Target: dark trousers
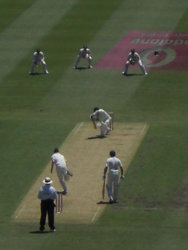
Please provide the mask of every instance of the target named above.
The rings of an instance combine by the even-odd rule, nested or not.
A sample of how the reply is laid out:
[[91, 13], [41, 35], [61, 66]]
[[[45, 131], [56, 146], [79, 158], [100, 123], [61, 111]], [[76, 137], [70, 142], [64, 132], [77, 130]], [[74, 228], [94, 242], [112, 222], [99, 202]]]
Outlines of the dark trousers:
[[55, 229], [54, 222], [54, 205], [55, 207], [53, 200], [42, 200], [41, 203], [41, 211], [40, 226], [40, 230], [44, 230], [45, 225], [46, 221], [46, 217], [48, 213], [48, 224], [50, 228], [51, 229]]

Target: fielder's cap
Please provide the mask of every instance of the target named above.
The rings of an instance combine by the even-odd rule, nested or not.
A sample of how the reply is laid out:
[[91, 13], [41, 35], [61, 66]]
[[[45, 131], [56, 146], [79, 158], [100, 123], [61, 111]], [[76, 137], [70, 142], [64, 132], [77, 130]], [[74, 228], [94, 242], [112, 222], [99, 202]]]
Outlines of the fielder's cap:
[[43, 181], [44, 184], [50, 184], [54, 182], [48, 177], [46, 177]]

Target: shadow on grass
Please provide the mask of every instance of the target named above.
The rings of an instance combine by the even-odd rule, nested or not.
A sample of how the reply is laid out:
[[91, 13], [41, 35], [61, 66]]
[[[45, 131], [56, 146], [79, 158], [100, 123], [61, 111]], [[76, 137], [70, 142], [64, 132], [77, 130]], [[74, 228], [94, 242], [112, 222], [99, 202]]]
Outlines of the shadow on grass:
[[38, 230], [34, 231], [31, 231], [30, 234], [45, 234], [52, 233], [54, 232], [48, 231], [43, 231]]
[[135, 74], [137, 73], [129, 73], [131, 74], [122, 75], [126, 77], [140, 76], [145, 76], [143, 74], [139, 73]]
[[47, 74], [39, 72], [34, 72], [36, 73], [31, 73], [28, 75], [33, 76], [47, 75]]
[[86, 70], [91, 68], [85, 67], [81, 66], [83, 67], [77, 67], [76, 70]]

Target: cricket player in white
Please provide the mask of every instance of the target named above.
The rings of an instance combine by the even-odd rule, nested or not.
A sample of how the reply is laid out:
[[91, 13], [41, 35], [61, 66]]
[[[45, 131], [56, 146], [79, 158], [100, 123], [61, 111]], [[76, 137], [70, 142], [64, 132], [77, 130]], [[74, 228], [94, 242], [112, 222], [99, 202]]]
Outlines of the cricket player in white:
[[110, 150], [110, 157], [106, 160], [106, 164], [104, 170], [104, 174], [103, 179], [105, 180], [107, 172], [108, 172], [108, 177], [107, 184], [106, 186], [109, 199], [109, 203], [116, 203], [117, 201], [118, 195], [118, 191], [119, 173], [120, 170], [121, 174], [121, 179], [124, 179], [123, 171], [123, 167], [121, 161], [116, 156], [116, 152], [112, 150], [111, 152]]
[[99, 125], [101, 133], [100, 136], [103, 137], [108, 134], [111, 129], [111, 125], [112, 119], [110, 115], [104, 110], [97, 107], [95, 107], [92, 114], [90, 115], [90, 119], [95, 120], [93, 121], [99, 122], [100, 125]]
[[125, 64], [125, 68], [124, 72], [121, 73], [124, 75], [128, 75], [128, 69], [130, 65], [138, 64], [141, 69], [143, 74], [146, 75], [147, 75], [146, 69], [145, 68], [141, 60], [141, 58], [139, 54], [134, 50], [136, 49], [131, 49], [130, 54], [129, 52], [128, 57]]
[[32, 62], [32, 63], [29, 74], [32, 74], [30, 75], [34, 74], [34, 70], [35, 66], [40, 65], [42, 65], [44, 72], [44, 74], [48, 74], [50, 72], [48, 72], [44, 56], [44, 54], [41, 50], [40, 52], [40, 49], [38, 49], [33, 53]]
[[87, 46], [88, 45], [84, 45], [83, 48], [80, 49], [78, 53], [74, 68], [77, 69], [78, 69], [78, 65], [81, 59], [81, 58], [86, 59], [87, 59], [88, 63], [88, 68], [90, 68], [91, 70], [92, 66], [91, 63], [92, 59], [91, 55], [90, 50]]
[[68, 169], [66, 164], [66, 160], [64, 156], [61, 154], [59, 152], [58, 148], [56, 148], [54, 149], [54, 153], [51, 157], [51, 172], [52, 174], [54, 165], [56, 165], [56, 169], [57, 175], [61, 184], [63, 188], [63, 192], [62, 192], [65, 196], [67, 193], [67, 187], [65, 183], [65, 181], [69, 180], [70, 176], [72, 176], [72, 175]]

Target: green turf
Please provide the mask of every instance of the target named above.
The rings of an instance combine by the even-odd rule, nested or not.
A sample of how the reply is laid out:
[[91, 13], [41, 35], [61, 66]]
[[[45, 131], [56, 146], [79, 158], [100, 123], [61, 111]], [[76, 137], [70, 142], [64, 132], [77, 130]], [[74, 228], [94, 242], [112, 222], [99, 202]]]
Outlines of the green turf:
[[[188, 202], [187, 171], [188, 130], [187, 103], [188, 90], [187, 83], [187, 72], [165, 71], [150, 71], [148, 77], [136, 77], [126, 78], [121, 76], [121, 71], [96, 70], [74, 71], [73, 67], [79, 47], [86, 43], [91, 47], [95, 63], [113, 47], [127, 32], [144, 30], [151, 31], [187, 31], [188, 3], [184, 0], [180, 2], [173, 0], [144, 1], [116, 0], [103, 1], [95, 0], [56, 1], [52, 11], [53, 2], [48, 0], [28, 1], [20, 1], [15, 2], [0, 0], [0, 12], [1, 16], [0, 33], [1, 56], [0, 65], [0, 136], [1, 140], [0, 151], [1, 163], [0, 188], [0, 225], [1, 229], [0, 244], [2, 249], [78, 249], [97, 249], [180, 250], [187, 249], [187, 206]], [[103, 215], [95, 225], [71, 225], [57, 224], [57, 232], [53, 234], [36, 234], [39, 225], [33, 224], [18, 224], [12, 219], [12, 215], [21, 200], [48, 162], [54, 147], [60, 145], [77, 122], [87, 121], [94, 106], [100, 106], [115, 113], [116, 120], [123, 122], [146, 122], [150, 125], [150, 129], [130, 166], [125, 179], [120, 186], [120, 204], [113, 206], [108, 206]], [[50, 75], [30, 77], [28, 73], [31, 62], [32, 51], [38, 46], [44, 50]]]

